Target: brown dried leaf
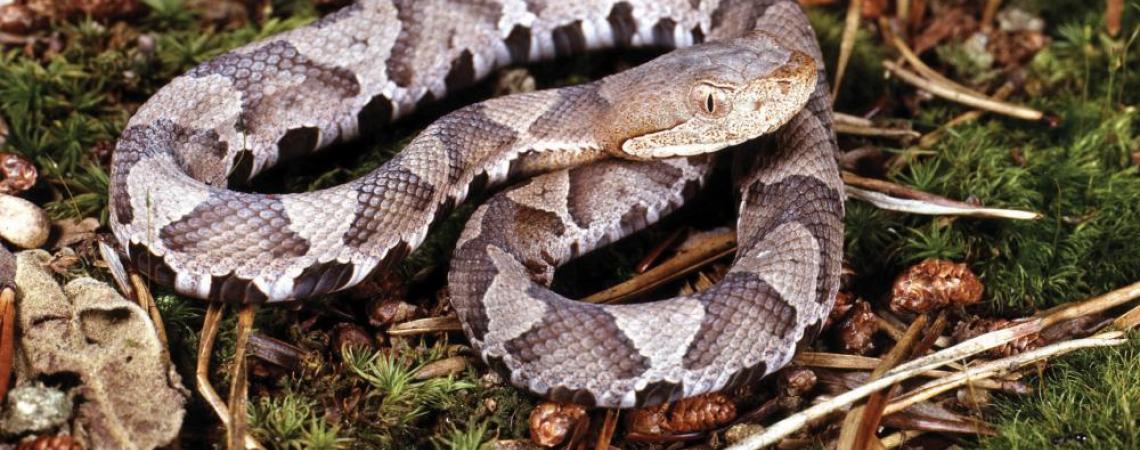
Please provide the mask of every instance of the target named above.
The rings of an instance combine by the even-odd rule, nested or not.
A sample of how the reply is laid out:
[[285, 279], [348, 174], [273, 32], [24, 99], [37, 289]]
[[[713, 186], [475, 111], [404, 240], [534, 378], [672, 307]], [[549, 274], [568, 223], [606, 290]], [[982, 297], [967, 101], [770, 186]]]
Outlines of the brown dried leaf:
[[979, 29], [977, 21], [971, 14], [960, 8], [950, 8], [935, 15], [933, 19], [914, 40], [913, 50], [916, 54], [920, 54], [938, 45], [949, 38], [964, 38]]
[[529, 424], [531, 440], [538, 445], [546, 447], [553, 447], [563, 442], [580, 421], [586, 417], [586, 411], [582, 406], [575, 404], [566, 404], [550, 402], [543, 402], [532, 411], [529, 418]]
[[96, 237], [95, 231], [99, 228], [100, 224], [97, 218], [89, 217], [81, 220], [72, 218], [68, 218], [56, 221], [53, 225], [59, 230], [58, 237], [52, 247], [57, 248], [68, 247], [85, 242], [94, 241]]
[[1029, 61], [1051, 41], [1044, 33], [1036, 31], [1019, 31], [1010, 33], [993, 33], [986, 47], [987, 50], [1001, 66], [1009, 68], [1020, 67]]
[[66, 376], [78, 380], [78, 385], [70, 389], [70, 395], [78, 399], [71, 425], [75, 438], [93, 448], [152, 448], [168, 444], [180, 430], [189, 394], [182, 385], [179, 375], [170, 363], [153, 324], [144, 310], [136, 304], [123, 298], [109, 285], [90, 279], [78, 279], [61, 288], [45, 268], [52, 258], [46, 252], [35, 250], [18, 253], [16, 281], [22, 293], [19, 308], [18, 366], [17, 383], [27, 383], [46, 377]]
[[893, 312], [907, 312], [920, 314], [933, 311], [949, 306], [963, 307], [976, 303], [981, 299], [984, 288], [975, 274], [963, 263], [955, 263], [944, 260], [929, 259], [910, 267], [896, 279], [892, 288], [890, 307]]

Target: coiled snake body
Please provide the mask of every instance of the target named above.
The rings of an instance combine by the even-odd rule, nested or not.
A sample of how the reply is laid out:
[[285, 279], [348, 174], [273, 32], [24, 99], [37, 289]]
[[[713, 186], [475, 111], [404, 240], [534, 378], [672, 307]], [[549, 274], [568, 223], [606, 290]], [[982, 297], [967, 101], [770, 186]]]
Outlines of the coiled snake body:
[[[795, 2], [768, 0], [595, 0], [568, 2], [549, 0], [363, 0], [315, 23], [224, 54], [173, 80], [140, 108], [119, 140], [113, 157], [110, 187], [112, 228], [134, 262], [153, 278], [183, 294], [216, 301], [270, 302], [302, 299], [350, 287], [402, 257], [423, 240], [436, 217], [464, 198], [470, 189], [549, 171], [497, 196], [477, 210], [458, 243], [449, 278], [453, 304], [474, 347], [516, 385], [551, 398], [607, 407], [646, 405], [711, 391], [771, 373], [789, 361], [798, 342], [814, 336], [837, 291], [841, 248], [842, 186], [836, 169], [827, 85], [813, 32]], [[599, 306], [567, 300], [544, 287], [558, 264], [645, 226], [681, 204], [708, 172], [709, 158], [700, 155], [771, 133], [741, 187], [737, 256], [725, 279], [704, 292], [648, 304]], [[684, 47], [636, 68], [585, 85], [497, 98], [461, 109], [435, 121], [384, 167], [350, 183], [317, 192], [277, 195], [242, 193], [225, 188], [231, 181], [247, 179], [279, 161], [310, 152], [405, 115], [419, 104], [477, 80], [505, 64], [534, 62], [598, 47]]]

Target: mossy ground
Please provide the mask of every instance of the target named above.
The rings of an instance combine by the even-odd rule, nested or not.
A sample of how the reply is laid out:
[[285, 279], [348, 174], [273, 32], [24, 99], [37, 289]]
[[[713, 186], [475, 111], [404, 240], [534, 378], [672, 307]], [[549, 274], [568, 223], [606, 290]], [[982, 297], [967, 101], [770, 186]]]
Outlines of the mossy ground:
[[[975, 198], [987, 206], [1039, 210], [1045, 218], [1033, 222], [931, 218], [884, 212], [854, 200], [847, 204], [847, 259], [858, 271], [855, 286], [866, 299], [881, 298], [892, 278], [908, 264], [931, 256], [966, 261], [983, 277], [988, 313], [1012, 316], [1097, 294], [1140, 279], [1140, 175], [1133, 155], [1140, 150], [1137, 121], [1140, 81], [1135, 44], [1140, 4], [1127, 4], [1122, 35], [1114, 40], [1105, 36], [1100, 2], [1007, 1], [1044, 17], [1052, 42], [1021, 71], [1024, 89], [1013, 99], [1063, 117], [1060, 127], [992, 116], [955, 128], [902, 169], [885, 175], [896, 182], [957, 199]], [[147, 0], [154, 12], [130, 24], [101, 25], [90, 21], [57, 25], [59, 50], [48, 56], [12, 49], [0, 53], [0, 113], [12, 130], [2, 150], [23, 153], [35, 161], [47, 182], [31, 194], [47, 205], [55, 217], [106, 216], [106, 155], [99, 152], [111, 144], [135, 107], [173, 76], [226, 49], [312, 20], [317, 16], [307, 1], [275, 2], [268, 20], [229, 28], [209, 24], [176, 0]], [[451, 379], [416, 381], [408, 377], [419, 366], [449, 356], [461, 339], [436, 337], [395, 342], [375, 354], [327, 355], [289, 376], [264, 381], [251, 400], [254, 431], [264, 443], [283, 448], [330, 448], [408, 443], [472, 449], [487, 439], [524, 436], [526, 415], [533, 401], [514, 390], [486, 382], [484, 368], [471, 368]], [[1085, 352], [1058, 360], [1037, 383], [1037, 394], [1000, 400], [991, 418], [1001, 433], [977, 444], [994, 448], [1040, 448], [1062, 445], [1086, 448], [1136, 448], [1140, 437], [1140, 338], [1125, 347]], [[381, 164], [435, 114], [488, 92], [486, 85], [374, 137], [363, 152], [336, 151], [312, 168], [286, 167], [268, 175], [260, 188], [269, 191], [307, 189], [343, 182]], [[869, 30], [862, 31], [836, 108], [858, 114], [880, 98], [900, 98], [914, 89], [883, 78], [880, 63], [889, 53]], [[460, 208], [400, 270], [421, 303], [432, 308], [450, 247], [471, 207]], [[191, 368], [201, 305], [167, 294], [159, 296], [180, 368]], [[328, 328], [298, 326], [298, 314], [330, 321], [326, 313], [264, 311], [257, 327], [308, 349], [328, 349]], [[590, 77], [613, 68], [608, 59], [585, 57], [565, 66], [532, 68], [542, 85], [551, 86]], [[841, 7], [810, 11], [829, 60], [834, 62], [842, 21]], [[966, 109], [938, 100], [924, 103], [911, 122], [919, 131], [930, 131]], [[634, 261], [643, 245], [633, 241], [606, 255]], [[888, 141], [871, 141], [889, 153], [909, 150]], [[603, 277], [618, 280], [629, 275], [625, 270], [613, 269]], [[209, 413], [198, 404], [194, 414], [207, 424]], [[908, 118], [907, 111], [895, 101], [889, 111]], [[215, 356], [223, 369], [232, 349]], [[222, 347], [232, 347], [232, 336], [222, 335]], [[953, 59], [940, 67], [953, 74]], [[846, 149], [864, 141], [844, 141]]]

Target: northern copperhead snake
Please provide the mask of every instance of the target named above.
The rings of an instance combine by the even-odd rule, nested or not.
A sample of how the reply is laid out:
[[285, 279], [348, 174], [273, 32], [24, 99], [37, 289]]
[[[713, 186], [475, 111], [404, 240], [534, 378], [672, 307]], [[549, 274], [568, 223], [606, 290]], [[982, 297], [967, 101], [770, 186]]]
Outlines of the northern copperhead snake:
[[[837, 291], [842, 247], [842, 185], [837, 173], [826, 80], [814, 34], [794, 0], [596, 0], [565, 2], [550, 0], [362, 0], [312, 24], [224, 54], [173, 80], [138, 110], [119, 140], [113, 157], [110, 187], [112, 229], [135, 263], [151, 277], [185, 295], [218, 301], [268, 302], [303, 299], [349, 287], [403, 257], [422, 240], [436, 217], [464, 198], [472, 186], [500, 185], [509, 179], [553, 171], [496, 196], [475, 213], [459, 242], [449, 276], [452, 302], [473, 345], [489, 363], [507, 372], [514, 384], [550, 398], [606, 407], [645, 405], [703, 393], [768, 374], [788, 363], [800, 341], [814, 337]], [[710, 157], [696, 156], [774, 132], [741, 187], [738, 254], [726, 278], [705, 292], [648, 304], [598, 306], [567, 300], [544, 287], [556, 265], [642, 227], [679, 205], [707, 173]], [[482, 78], [499, 66], [538, 61], [603, 47], [684, 47], [708, 41], [590, 84], [497, 98], [458, 110], [434, 122], [384, 167], [350, 183], [317, 192], [277, 195], [242, 193], [226, 189], [228, 182], [247, 179], [279, 161], [310, 152], [405, 115], [421, 103]], [[690, 157], [638, 162], [678, 155]]]

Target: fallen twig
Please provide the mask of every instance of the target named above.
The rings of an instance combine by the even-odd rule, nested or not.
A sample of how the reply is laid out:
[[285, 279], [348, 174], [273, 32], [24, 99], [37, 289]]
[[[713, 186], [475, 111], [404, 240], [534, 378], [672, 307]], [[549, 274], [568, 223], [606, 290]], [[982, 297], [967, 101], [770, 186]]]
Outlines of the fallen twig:
[[[973, 110], [958, 115], [920, 138], [918, 143], [918, 147], [923, 148], [931, 148], [951, 129], [967, 123], [973, 122], [983, 115], [985, 111]], [[998, 100], [1003, 100], [1013, 93], [1015, 86], [1013, 83], [1007, 82], [997, 89], [990, 98]]]
[[611, 446], [612, 439], [616, 431], [620, 410], [616, 409], [607, 409], [603, 421], [595, 446], [595, 450], [608, 450]]
[[[885, 405], [885, 400], [883, 392], [877, 392], [871, 396], [864, 405], [857, 406], [848, 412], [843, 424], [837, 446], [838, 449], [861, 449], [868, 448], [871, 440], [877, 439], [875, 431], [882, 416], [882, 409]], [[890, 369], [908, 357], [913, 346], [919, 339], [920, 334], [929, 320], [928, 316], [920, 315], [909, 327], [904, 334], [881, 360], [879, 365], [871, 373], [867, 381], [872, 381], [881, 377]]]
[[710, 235], [696, 245], [664, 261], [657, 266], [624, 282], [589, 296], [581, 300], [590, 303], [615, 303], [644, 293], [698, 270], [705, 265], [735, 252], [736, 247], [735, 232], [730, 230], [725, 232]]
[[1121, 29], [1121, 18], [1124, 7], [1124, 0], [1107, 0], [1105, 16], [1106, 30], [1111, 37], [1116, 37], [1119, 33]]
[[921, 76], [940, 84], [950, 89], [966, 94], [984, 97], [986, 95], [947, 78], [940, 73], [931, 68], [917, 56], [905, 41], [896, 35], [885, 18], [880, 18], [880, 28], [883, 34], [884, 40], [899, 52], [900, 56]]
[[[875, 201], [881, 201], [892, 207], [915, 209], [923, 212], [909, 211], [921, 214], [946, 215], [965, 215], [1026, 220], [1040, 218], [1040, 214], [1032, 212], [1007, 209], [989, 208], [980, 207], [967, 203], [954, 200], [884, 180], [863, 177], [849, 172], [843, 172], [842, 177], [848, 190], [856, 189], [861, 191], [854, 196], [877, 205]], [[860, 197], [866, 192], [879, 195], [873, 196], [867, 195], [868, 199]], [[946, 212], [937, 212], [941, 210]]]
[[1004, 358], [986, 362], [944, 378], [933, 380], [891, 402], [884, 411], [884, 415], [892, 414], [903, 410], [915, 404], [979, 379], [984, 379], [1007, 374], [1033, 363], [1058, 355], [1082, 348], [1118, 345], [1127, 342], [1122, 331], [1110, 331], [1087, 338], [1061, 342]]
[[138, 273], [132, 272], [128, 277], [133, 288], [132, 290], [135, 295], [135, 300], [143, 310], [147, 312], [157, 333], [157, 334], [169, 361], [169, 343], [164, 323], [160, 312], [146, 283]]
[[665, 239], [652, 248], [638, 263], [634, 269], [635, 273], [644, 273], [658, 260], [663, 253], [675, 243], [684, 234], [684, 230], [680, 228], [675, 230]]
[[[940, 366], [950, 361], [961, 359], [1004, 344], [1033, 331], [1039, 324], [1034, 321], [985, 334], [930, 355], [913, 360], [890, 371], [883, 378], [870, 382], [806, 409], [774, 424], [761, 433], [750, 436], [729, 449], [759, 449], [770, 445], [798, 430], [811, 421], [816, 420], [895, 383], [911, 378], [923, 372]], [[1035, 361], [1081, 348], [1117, 345], [1127, 342], [1118, 331], [1084, 339], [1075, 339], [981, 365], [963, 372], [966, 379], [979, 378], [983, 372], [979, 368], [997, 372], [993, 366], [1008, 367], [1015, 361]]]
[[[0, 399], [5, 399], [10, 385], [11, 372], [14, 362], [14, 344], [16, 324], [15, 307], [15, 291], [11, 286], [7, 286], [5, 280], [0, 280]], [[4, 251], [1, 247], [0, 251]]]
[[414, 320], [394, 325], [387, 330], [387, 334], [394, 336], [404, 336], [424, 334], [438, 332], [443, 332], [462, 331], [462, 325], [456, 315], [447, 315], [449, 316], [432, 317]]
[[836, 71], [832, 86], [832, 102], [834, 103], [837, 98], [846, 68], [853, 50], [854, 44], [861, 18], [863, 0], [849, 0], [844, 29], [840, 46], [840, 52], [836, 66]]
[[924, 434], [926, 432], [913, 430], [904, 430], [899, 432], [889, 435], [881, 439], [881, 442], [884, 447], [888, 449], [900, 447], [908, 441]]
[[1117, 329], [1125, 331], [1128, 331], [1134, 328], [1138, 325], [1140, 325], [1140, 306], [1136, 306], [1114, 320], [1112, 326]]
[[835, 133], [861, 136], [890, 138], [902, 140], [911, 140], [923, 136], [916, 131], [909, 129], [880, 127], [876, 126], [869, 120], [856, 117], [840, 113], [834, 113], [833, 117], [835, 121], [834, 124]]
[[981, 27], [982, 31], [988, 33], [993, 29], [993, 22], [1002, 0], [987, 0], [981, 20]]
[[1033, 317], [1042, 319], [1044, 328], [1063, 321], [1098, 313], [1140, 298], [1140, 281], [1129, 285], [1086, 300], [1078, 303], [1061, 305], [1039, 313]]
[[903, 68], [891, 61], [883, 61], [884, 68], [904, 81], [914, 86], [946, 99], [969, 106], [1022, 119], [1039, 121], [1045, 119], [1045, 113], [1026, 107], [1008, 104], [986, 97], [982, 97], [965, 93], [946, 86], [947, 85], [930, 80]]
[[944, 418], [932, 417], [904, 412], [883, 417], [883, 425], [892, 428], [930, 432], [951, 433], [977, 435], [995, 435], [996, 431], [978, 420], [953, 420]]
[[[946, 215], [1029, 220], [1041, 218], [1040, 214], [1027, 211], [978, 207], [885, 181], [866, 178], [845, 172], [843, 176], [849, 196], [866, 201], [877, 207], [888, 210], [927, 215]], [[716, 260], [733, 254], [736, 249], [735, 232], [730, 230], [709, 235], [697, 244], [650, 269], [614, 286], [586, 297], [582, 301], [593, 303], [617, 303], [646, 293], [666, 283], [674, 281], [695, 271]], [[897, 198], [883, 193], [864, 190], [859, 187], [889, 192], [895, 195], [906, 196], [911, 198]]]
[[925, 200], [901, 199], [880, 193], [849, 186], [845, 189], [848, 196], [865, 201], [881, 209], [914, 214], [942, 216], [961, 216], [1023, 220], [1035, 220], [1041, 217], [1039, 213], [1017, 210], [968, 206], [964, 207], [938, 204]]

